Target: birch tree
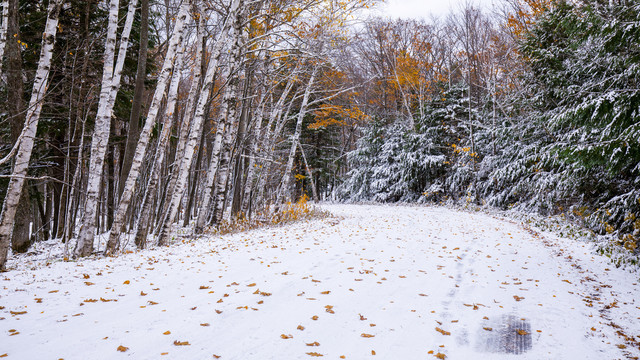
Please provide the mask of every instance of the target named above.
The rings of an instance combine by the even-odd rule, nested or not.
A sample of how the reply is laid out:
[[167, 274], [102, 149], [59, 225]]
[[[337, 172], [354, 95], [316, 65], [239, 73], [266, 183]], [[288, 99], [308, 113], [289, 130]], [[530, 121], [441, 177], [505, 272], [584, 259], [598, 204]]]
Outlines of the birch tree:
[[[118, 243], [118, 239], [124, 225], [127, 213], [135, 190], [142, 164], [150, 139], [153, 127], [156, 123], [157, 118], [166, 89], [172, 73], [175, 69], [175, 62], [176, 54], [181, 52], [183, 47], [185, 21], [186, 23], [190, 5], [188, 0], [184, 0], [181, 6], [178, 14], [164, 62], [149, 110], [146, 122], [140, 134], [140, 136], [133, 159], [129, 175], [124, 186], [124, 190], [114, 220], [106, 252], [111, 253], [115, 251]], [[159, 144], [159, 146], [163, 146], [167, 144]]]
[[29, 105], [23, 130], [18, 141], [20, 142], [16, 156], [11, 177], [0, 216], [0, 271], [5, 269], [15, 215], [23, 188], [33, 148], [44, 97], [48, 86], [49, 74], [57, 30], [58, 18], [63, 0], [54, 0], [49, 3], [45, 28], [43, 35], [41, 52]]
[[167, 244], [172, 225], [176, 219], [178, 211], [179, 204], [186, 187], [186, 182], [192, 163], [195, 152], [195, 148], [200, 137], [205, 116], [205, 110], [208, 99], [209, 91], [213, 84], [215, 74], [218, 67], [218, 62], [224, 45], [226, 41], [228, 28], [233, 22], [235, 27], [242, 21], [239, 12], [239, 10], [244, 3], [244, 0], [233, 0], [229, 9], [228, 14], [219, 36], [211, 52], [211, 58], [207, 70], [198, 102], [185, 148], [184, 156], [181, 160], [179, 171], [173, 174], [176, 176], [176, 182], [174, 187], [171, 191], [171, 196], [167, 204], [166, 212], [163, 216], [158, 237], [158, 245], [162, 245]]
[[[3, 0], [0, 4], [2, 7], [2, 16], [1, 20], [2, 22], [0, 26], [0, 63], [1, 63], [4, 56], [4, 52], [7, 40], [7, 35], [9, 15], [9, 0]], [[2, 79], [2, 64], [0, 64], [0, 75], [0, 79]]]
[[133, 16], [137, 0], [131, 1], [124, 29], [121, 38], [121, 44], [118, 54], [117, 61], [114, 66], [118, 19], [119, 0], [110, 0], [107, 34], [105, 45], [102, 85], [91, 148], [91, 154], [87, 186], [87, 193], [84, 208], [82, 224], [79, 234], [75, 252], [76, 256], [89, 256], [93, 251], [93, 245], [96, 232], [96, 218], [105, 158], [109, 140], [112, 112], [115, 101], [115, 97], [119, 89], [121, 73], [128, 45], [128, 39], [132, 24]]

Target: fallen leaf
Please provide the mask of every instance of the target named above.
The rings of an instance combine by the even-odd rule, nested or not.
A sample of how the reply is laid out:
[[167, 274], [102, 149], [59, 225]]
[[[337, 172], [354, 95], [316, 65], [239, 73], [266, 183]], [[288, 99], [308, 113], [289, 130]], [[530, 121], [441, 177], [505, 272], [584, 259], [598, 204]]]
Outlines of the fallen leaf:
[[84, 281], [85, 285], [89, 286], [94, 285], [96, 285], [94, 283], [86, 281], [85, 283]]
[[221, 358], [221, 356], [214, 354], [213, 353], [213, 358], [217, 359]]
[[167, 331], [163, 332], [163, 335], [167, 335], [171, 334], [171, 331]]
[[375, 337], [375, 335], [363, 333], [362, 332], [361, 337], [366, 338], [370, 338]]
[[376, 354], [375, 350], [371, 350], [371, 355], [376, 355]]
[[304, 326], [300, 325], [298, 325], [297, 328], [297, 330], [303, 331], [305, 328]]
[[140, 293], [140, 296], [146, 296], [147, 294], [148, 293], [144, 293], [142, 290]]
[[521, 336], [527, 335], [530, 333], [526, 331], [521, 329], [518, 329], [517, 331], [516, 329], [516, 333], [519, 335], [523, 335]]
[[306, 346], [320, 346], [320, 343], [319, 343], [316, 341], [312, 343], [306, 343]]
[[208, 323], [201, 323], [200, 326], [207, 327], [211, 325]]
[[283, 339], [290, 339], [294, 337], [291, 335], [282, 334], [279, 336]]
[[90, 277], [90, 275], [88, 274], [83, 274], [83, 278], [85, 279], [89, 279]]
[[316, 352], [307, 352], [306, 354], [311, 356], [314, 357], [320, 357], [325, 356], [321, 354]]
[[436, 327], [435, 330], [439, 332], [443, 335], [450, 335], [452, 334], [448, 331], [446, 331], [438, 327]]
[[130, 284], [130, 280], [126, 280], [122, 283], [126, 285]]
[[493, 329], [490, 327], [483, 327], [484, 330], [488, 331], [492, 331]]
[[119, 347], [118, 345], [117, 351], [121, 352], [125, 352], [130, 348], [121, 345]]
[[435, 353], [435, 357], [439, 359], [446, 359], [446, 355], [441, 353], [437, 353], [436, 355]]
[[256, 286], [256, 283], [250, 283], [252, 284], [248, 284], [247, 287], [251, 287]]
[[323, 294], [325, 295], [330, 293], [330, 291], [324, 291], [320, 293]]
[[310, 319], [314, 320], [318, 320], [319, 317], [316, 315], [315, 315]]
[[516, 295], [513, 296], [513, 297], [516, 301], [520, 301], [526, 298], [523, 297], [520, 297]]
[[208, 286], [200, 286], [199, 289], [201, 290], [210, 289], [210, 287]]
[[13, 315], [20, 315], [25, 314], [28, 312], [26, 311], [10, 311], [10, 314]]
[[176, 346], [185, 346], [192, 345], [187, 341], [180, 341], [176, 340], [172, 343]]

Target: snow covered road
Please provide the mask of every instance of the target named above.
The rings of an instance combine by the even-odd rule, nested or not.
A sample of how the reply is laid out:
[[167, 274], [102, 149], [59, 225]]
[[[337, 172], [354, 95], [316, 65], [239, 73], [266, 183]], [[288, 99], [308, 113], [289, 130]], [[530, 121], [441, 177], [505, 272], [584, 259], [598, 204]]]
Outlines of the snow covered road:
[[483, 214], [433, 207], [326, 205], [338, 217], [192, 242], [166, 248], [129, 254], [114, 258], [54, 264], [32, 268], [22, 265], [0, 277], [0, 354], [9, 359], [164, 359], [305, 359], [322, 356], [329, 359], [579, 359], [624, 359], [640, 356], [640, 294], [637, 275], [613, 268], [602, 258], [592, 255], [588, 245], [529, 230], [515, 223]]

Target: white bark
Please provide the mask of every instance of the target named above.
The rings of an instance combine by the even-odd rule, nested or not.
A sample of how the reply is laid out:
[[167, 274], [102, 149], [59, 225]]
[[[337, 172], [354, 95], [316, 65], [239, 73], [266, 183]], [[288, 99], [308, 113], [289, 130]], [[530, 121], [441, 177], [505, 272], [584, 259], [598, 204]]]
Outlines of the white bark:
[[[175, 67], [168, 93], [167, 105], [165, 110], [163, 126], [159, 137], [153, 164], [152, 165], [148, 182], [143, 199], [140, 214], [136, 228], [135, 233], [136, 244], [141, 248], [146, 247], [146, 237], [148, 230], [154, 199], [157, 193], [161, 169], [164, 162], [170, 137], [174, 122], [178, 92], [178, 88], [181, 78], [180, 74], [182, 65], [183, 53], [181, 52], [177, 54]], [[107, 250], [113, 248], [117, 250], [118, 244], [118, 234], [110, 236], [110, 243]], [[113, 228], [112, 233], [117, 229]]]
[[104, 161], [108, 145], [111, 118], [113, 105], [110, 101], [112, 91], [114, 74], [114, 61], [116, 44], [119, 0], [110, 0], [107, 33], [104, 55], [104, 64], [102, 80], [102, 85], [92, 141], [90, 161], [85, 203], [83, 214], [83, 222], [79, 232], [78, 241], [76, 245], [75, 254], [79, 256], [89, 256], [93, 251], [93, 244], [96, 233], [96, 217], [103, 174]]
[[24, 135], [20, 142], [5, 199], [0, 217], [0, 271], [5, 268], [8, 250], [10, 244], [16, 211], [22, 192], [32, 152], [44, 96], [46, 92], [48, 84], [50, 67], [57, 29], [59, 12], [62, 6], [63, 0], [54, 0], [49, 3], [47, 19], [43, 35], [42, 48], [29, 105], [26, 116], [24, 128]]
[[278, 200], [280, 201], [284, 199], [290, 200], [290, 195], [289, 193], [291, 185], [293, 164], [298, 143], [301, 135], [303, 122], [305, 116], [307, 112], [307, 106], [309, 102], [309, 98], [313, 87], [316, 75], [317, 69], [315, 66], [307, 84], [300, 109], [297, 118], [296, 128], [291, 140], [292, 142], [280, 190], [278, 194]]
[[220, 55], [224, 46], [226, 35], [230, 22], [235, 22], [238, 15], [238, 11], [244, 0], [233, 0], [230, 8], [229, 13], [221, 32], [220, 36], [217, 40], [211, 53], [211, 59], [209, 63], [193, 121], [192, 121], [188, 139], [180, 167], [176, 174], [176, 183], [174, 188], [171, 193], [171, 197], [168, 201], [166, 216], [162, 221], [158, 239], [158, 245], [162, 245], [166, 244], [171, 231], [171, 227], [175, 220], [178, 212], [178, 206], [185, 190], [187, 178], [190, 170], [195, 152], [195, 148], [200, 136], [205, 116], [205, 110], [208, 99], [209, 89], [213, 84], [215, 74]]
[[145, 124], [140, 134], [139, 140], [134, 155], [130, 171], [124, 186], [124, 190], [119, 205], [115, 214], [110, 236], [109, 245], [105, 252], [114, 252], [120, 234], [125, 223], [126, 216], [135, 190], [142, 164], [150, 139], [152, 130], [156, 122], [159, 110], [171, 75], [175, 67], [174, 62], [177, 53], [181, 52], [183, 47], [184, 33], [184, 27], [189, 11], [189, 0], [184, 0], [180, 8], [163, 65], [149, 110]]
[[4, 0], [0, 3], [2, 7], [2, 23], [0, 27], [0, 80], [2, 77], [3, 67], [1, 63], [4, 55], [4, 52], [8, 36], [7, 37], [8, 23], [8, 9], [9, 7], [8, 0]]

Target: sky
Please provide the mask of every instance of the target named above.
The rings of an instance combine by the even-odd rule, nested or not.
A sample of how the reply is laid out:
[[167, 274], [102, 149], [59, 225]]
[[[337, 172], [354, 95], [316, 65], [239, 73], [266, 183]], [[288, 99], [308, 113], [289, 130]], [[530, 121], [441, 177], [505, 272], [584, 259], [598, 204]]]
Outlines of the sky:
[[379, 9], [373, 13], [385, 17], [408, 19], [407, 18], [421, 19], [419, 18], [427, 18], [432, 14], [439, 17], [446, 16], [452, 10], [457, 10], [468, 1], [474, 4], [479, 5], [485, 8], [490, 8], [492, 4], [495, 0], [385, 0], [384, 4], [379, 5]]

